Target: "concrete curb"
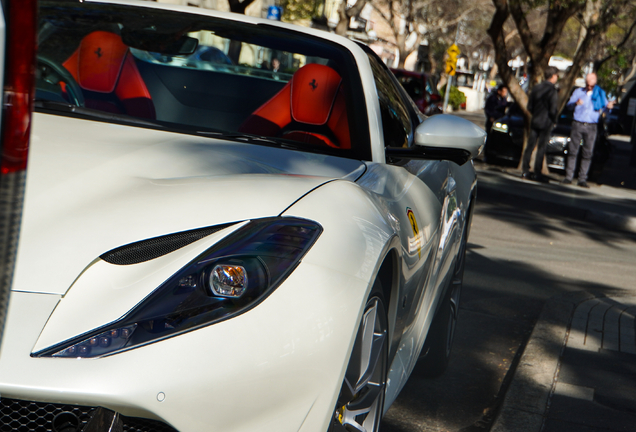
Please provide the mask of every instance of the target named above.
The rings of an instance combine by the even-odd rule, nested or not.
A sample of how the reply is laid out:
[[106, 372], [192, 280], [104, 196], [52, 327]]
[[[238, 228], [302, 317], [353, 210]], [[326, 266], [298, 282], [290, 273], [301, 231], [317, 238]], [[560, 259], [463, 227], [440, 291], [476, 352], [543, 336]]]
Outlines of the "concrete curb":
[[590, 209], [585, 212], [584, 220], [595, 223], [610, 228], [628, 232], [636, 233], [636, 217], [623, 215], [617, 213], [593, 210]]
[[541, 432], [549, 407], [549, 401], [558, 377], [560, 359], [567, 341], [571, 320], [576, 308], [580, 303], [594, 298], [632, 296], [633, 292], [625, 290], [613, 290], [606, 292], [582, 291], [557, 295], [547, 300], [525, 348], [514, 374], [513, 379], [491, 428], [491, 432]]

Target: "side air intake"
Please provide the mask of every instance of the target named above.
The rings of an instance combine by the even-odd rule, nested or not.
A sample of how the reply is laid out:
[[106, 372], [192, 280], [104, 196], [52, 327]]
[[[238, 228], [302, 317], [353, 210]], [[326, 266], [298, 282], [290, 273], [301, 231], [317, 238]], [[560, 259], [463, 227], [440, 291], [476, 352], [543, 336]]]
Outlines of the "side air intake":
[[175, 251], [192, 243], [232, 225], [233, 223], [209, 227], [157, 237], [125, 245], [102, 254], [100, 258], [108, 263], [118, 265], [127, 265], [136, 264], [154, 259]]

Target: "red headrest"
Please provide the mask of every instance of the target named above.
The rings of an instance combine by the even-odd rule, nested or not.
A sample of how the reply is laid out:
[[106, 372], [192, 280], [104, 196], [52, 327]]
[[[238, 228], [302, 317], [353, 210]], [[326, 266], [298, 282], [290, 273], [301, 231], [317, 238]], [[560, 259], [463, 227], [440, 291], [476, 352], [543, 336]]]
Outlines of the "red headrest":
[[327, 122], [331, 113], [341, 81], [340, 75], [330, 67], [318, 64], [308, 64], [297, 71], [294, 75], [291, 81], [291, 114], [294, 120], [300, 123], [315, 125], [322, 125]]
[[102, 31], [95, 31], [84, 37], [79, 47], [75, 52], [64, 64], [76, 79], [81, 87], [86, 90], [103, 93], [110, 93], [114, 91], [119, 76], [128, 50], [127, 46], [122, 42], [121, 37], [113, 33]]

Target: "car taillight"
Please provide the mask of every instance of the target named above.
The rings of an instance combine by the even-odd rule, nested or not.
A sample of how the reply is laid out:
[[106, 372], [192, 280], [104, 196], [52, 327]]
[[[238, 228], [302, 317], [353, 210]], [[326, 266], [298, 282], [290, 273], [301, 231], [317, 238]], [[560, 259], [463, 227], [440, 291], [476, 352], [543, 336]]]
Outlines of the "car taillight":
[[5, 75], [3, 101], [2, 140], [2, 152], [0, 166], [0, 173], [5, 174], [26, 169], [31, 119], [31, 114], [33, 110], [34, 75], [36, 48], [36, 28], [37, 0], [14, 0], [8, 2], [5, 15], [7, 27], [6, 38]]
[[0, 32], [0, 55], [4, 54], [4, 71], [0, 68], [0, 74], [4, 72], [2, 107], [0, 167], [0, 337], [3, 329], [9, 291], [11, 287], [21, 218], [26, 176], [26, 171], [34, 93], [36, 51], [37, 7], [37, 0], [9, 0], [0, 3], [0, 20], [5, 19], [0, 24], [7, 25]]

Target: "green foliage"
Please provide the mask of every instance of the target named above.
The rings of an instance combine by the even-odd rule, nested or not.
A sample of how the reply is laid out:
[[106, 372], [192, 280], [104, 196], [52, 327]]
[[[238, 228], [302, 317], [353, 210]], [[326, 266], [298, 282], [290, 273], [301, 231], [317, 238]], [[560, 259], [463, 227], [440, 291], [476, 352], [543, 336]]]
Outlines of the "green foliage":
[[283, 10], [282, 20], [286, 22], [294, 22], [301, 19], [308, 19], [320, 15], [321, 11], [322, 3], [320, 0], [284, 0], [280, 3]]
[[[466, 97], [464, 93], [459, 90], [456, 86], [451, 86], [448, 103], [452, 106], [453, 110], [459, 110], [462, 104], [466, 102]], [[446, 85], [440, 89], [440, 95], [444, 98], [445, 96]]]
[[614, 59], [614, 61], [607, 62], [601, 66], [601, 68], [597, 71], [598, 85], [606, 91], [610, 95], [616, 96], [618, 93], [618, 82], [621, 75], [621, 69], [627, 68], [624, 66], [620, 66], [621, 64], [625, 65], [629, 64], [624, 54], [618, 54]]

